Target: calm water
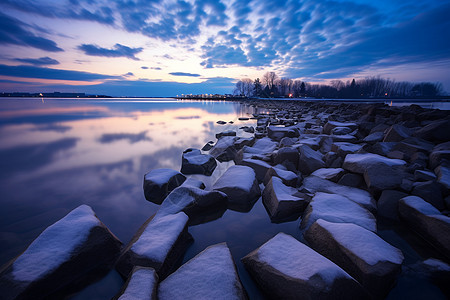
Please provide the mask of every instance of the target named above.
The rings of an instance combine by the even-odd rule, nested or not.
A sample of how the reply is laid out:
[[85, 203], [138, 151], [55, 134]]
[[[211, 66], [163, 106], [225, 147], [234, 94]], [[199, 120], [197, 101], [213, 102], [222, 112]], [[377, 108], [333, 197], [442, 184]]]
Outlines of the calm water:
[[[34, 99], [0, 99], [0, 264], [2, 265], [23, 251], [29, 243], [47, 227], [81, 204], [89, 204], [99, 217], [120, 240], [126, 244], [145, 220], [157, 211], [158, 206], [145, 200], [142, 188], [143, 175], [150, 170], [158, 168], [180, 169], [182, 151], [189, 147], [200, 148], [210, 140], [215, 141], [214, 133], [231, 129], [237, 130], [242, 125], [255, 125], [254, 121], [238, 121], [238, 117], [257, 112], [252, 107], [226, 102], [178, 102], [171, 99], [148, 100], [139, 99], [77, 100], [58, 99], [46, 100]], [[190, 227], [189, 231], [195, 240], [184, 257], [185, 262], [210, 245], [225, 241], [230, 248], [246, 290], [253, 299], [263, 298], [240, 263], [241, 258], [281, 231], [301, 239], [298, 221], [272, 225], [260, 199], [248, 214], [227, 210], [221, 218], [211, 222]], [[411, 298], [434, 296], [435, 300], [444, 297], [439, 289], [424, 279], [411, 276], [406, 272], [390, 295], [392, 299], [407, 295]], [[108, 275], [76, 294], [72, 299], [110, 299], [120, 288], [124, 282], [115, 271], [111, 271]], [[413, 266], [419, 259], [427, 258], [428, 252], [423, 254], [412, 248], [394, 231], [381, 228], [380, 233], [384, 238], [404, 251], [408, 266]], [[213, 178], [198, 176], [209, 186], [220, 174], [215, 173]], [[217, 120], [234, 121], [234, 124], [216, 125]], [[246, 135], [240, 130], [237, 135]]]

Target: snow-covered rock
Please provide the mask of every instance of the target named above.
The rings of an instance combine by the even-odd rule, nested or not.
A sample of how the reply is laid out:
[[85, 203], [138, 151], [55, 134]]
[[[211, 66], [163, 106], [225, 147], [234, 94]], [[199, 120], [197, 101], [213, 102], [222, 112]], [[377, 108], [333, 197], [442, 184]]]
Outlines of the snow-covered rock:
[[353, 130], [351, 128], [347, 127], [336, 127], [331, 130], [331, 134], [336, 135], [343, 135], [350, 134]]
[[440, 142], [445, 142], [450, 141], [450, 120], [449, 119], [445, 120], [440, 120], [434, 121], [418, 130], [413, 134], [416, 136], [423, 139], [437, 143]]
[[221, 138], [220, 138], [210, 151], [209, 154], [211, 155], [219, 161], [222, 162], [233, 160], [235, 158], [237, 151], [234, 145], [235, 142], [238, 138], [234, 136], [225, 136]]
[[297, 149], [290, 147], [285, 147], [280, 149], [276, 152], [276, 154], [274, 160], [275, 164], [279, 164], [286, 163], [292, 166], [293, 169], [296, 169], [298, 165], [299, 157], [299, 153]]
[[410, 194], [417, 196], [430, 203], [439, 210], [443, 210], [445, 208], [445, 204], [442, 195], [441, 190], [441, 186], [435, 181], [426, 181], [424, 182], [417, 182], [413, 183], [413, 188]]
[[267, 183], [271, 180], [272, 176], [278, 177], [282, 179], [283, 184], [294, 187], [296, 186], [299, 179], [299, 176], [293, 172], [283, 169], [277, 165], [278, 166], [272, 167], [267, 171], [267, 172], [264, 178], [264, 184], [267, 185]]
[[301, 222], [301, 229], [308, 229], [313, 223], [319, 219], [322, 219], [330, 222], [339, 223], [354, 223], [371, 231], [376, 232], [377, 228], [376, 223], [376, 218], [366, 209], [345, 197], [341, 195], [318, 192], [314, 196], [306, 209]]
[[450, 168], [443, 165], [441, 165], [436, 168], [435, 168], [434, 172], [436, 173], [437, 177], [437, 181], [448, 190], [449, 188], [450, 190]]
[[360, 150], [363, 146], [364, 145], [350, 143], [346, 142], [334, 142], [332, 145], [331, 150], [334, 152], [338, 153], [339, 156], [344, 157], [348, 154], [352, 154]]
[[305, 189], [311, 192], [321, 192], [333, 194], [338, 194], [358, 204], [372, 212], [376, 212], [376, 203], [373, 198], [367, 191], [352, 187], [348, 186], [341, 185], [315, 176], [309, 176], [304, 179], [302, 187], [300, 189]]
[[228, 136], [236, 136], [236, 132], [232, 130], [226, 130], [228, 131], [223, 131], [219, 133], [218, 133], [215, 135], [217, 139], [220, 139], [221, 137]]
[[257, 178], [258, 182], [263, 182], [265, 176], [267, 172], [272, 166], [266, 162], [261, 160], [255, 159], [243, 159], [241, 163], [239, 164], [246, 166], [247, 166], [253, 169], [256, 175], [256, 180]]
[[225, 193], [228, 197], [228, 203], [231, 208], [236, 207], [251, 208], [261, 195], [260, 187], [259, 187], [254, 170], [251, 168], [246, 166], [234, 165], [229, 168], [216, 182], [213, 186], [213, 189]]
[[167, 299], [171, 300], [182, 299], [246, 299], [245, 291], [241, 283], [232, 257], [230, 251], [225, 243], [221, 243], [207, 248], [186, 263], [160, 283], [158, 290], [158, 297], [162, 300]]
[[157, 296], [158, 276], [156, 272], [153, 268], [139, 267], [135, 267], [127, 280], [122, 288], [116, 296], [111, 300], [156, 300]]
[[154, 267], [160, 278], [164, 278], [168, 275], [185, 251], [192, 240], [191, 235], [187, 232], [187, 227], [189, 219], [185, 213], [179, 211], [179, 213], [160, 216], [156, 215], [148, 219], [141, 227], [123, 251], [116, 265], [116, 269], [124, 278], [128, 277], [134, 266]]
[[157, 216], [172, 214], [175, 214], [182, 211], [189, 217], [189, 225], [194, 225], [202, 223], [205, 219], [211, 221], [207, 216], [216, 216], [215, 212], [219, 212], [220, 217], [225, 211], [227, 207], [227, 195], [222, 192], [216, 191], [206, 191], [195, 187], [181, 186], [172, 191], [166, 198], [161, 205], [161, 206], [157, 213]]
[[283, 184], [282, 179], [277, 177], [272, 177], [265, 187], [262, 197], [263, 203], [271, 219], [271, 221], [276, 223], [281, 222], [294, 220], [298, 219], [310, 200], [304, 195], [302, 195], [294, 188]]
[[432, 205], [419, 197], [415, 196], [409, 196], [401, 199], [399, 202], [399, 214], [401, 218], [406, 224], [434, 246], [439, 251], [450, 258], [450, 218], [440, 213], [440, 211]]
[[174, 189], [182, 184], [187, 178], [181, 173], [171, 169], [155, 169], [145, 174], [144, 179], [143, 186], [145, 197], [147, 200], [157, 204], [161, 204], [165, 197]]
[[29, 245], [25, 251], [2, 268], [0, 272], [0, 294], [2, 299], [43, 299], [52, 298], [52, 294], [56, 292], [60, 294], [97, 269], [102, 269], [111, 267], [120, 252], [121, 243], [96, 216], [90, 206], [82, 205], [73, 210], [63, 218], [47, 228]]
[[322, 154], [320, 152], [316, 151], [315, 151], [308, 146], [304, 145], [302, 145], [298, 148], [299, 154], [300, 152], [298, 168], [303, 174], [310, 174], [316, 170], [325, 167], [325, 163], [322, 158]]
[[313, 172], [311, 175], [314, 176], [324, 179], [334, 181], [332, 182], [337, 182], [342, 176], [345, 172], [345, 170], [341, 168], [322, 168]]
[[181, 186], [184, 187], [192, 187], [201, 189], [205, 189], [205, 184], [200, 180], [190, 177], [185, 180]]
[[348, 122], [348, 123], [333, 121], [329, 121], [324, 125], [323, 129], [323, 133], [328, 134], [328, 135], [331, 134], [333, 129], [337, 127], [345, 127], [349, 128], [350, 132], [351, 132], [358, 128], [358, 125], [355, 123]]
[[217, 164], [216, 160], [210, 155], [206, 154], [202, 154], [200, 150], [196, 149], [189, 148], [183, 152], [182, 159], [181, 173], [186, 174], [200, 174], [210, 176], [216, 168]]
[[371, 153], [367, 153], [363, 154], [350, 154], [346, 156], [344, 161], [343, 168], [351, 172], [362, 174], [368, 169], [378, 164], [381, 164], [392, 167], [399, 166], [405, 166], [406, 162], [402, 160], [397, 159], [393, 159], [387, 158], [383, 156]]
[[242, 260], [243, 264], [261, 289], [272, 299], [366, 299], [368, 296], [360, 284], [338, 266], [329, 260], [294, 238], [283, 233], [279, 233], [263, 245], [246, 256]]
[[398, 274], [400, 273], [403, 260], [403, 255], [401, 251], [386, 242], [374, 233], [357, 225], [349, 223], [333, 223], [319, 219], [308, 229], [304, 235], [306, 239], [312, 248], [332, 261], [342, 268], [360, 283], [377, 298], [384, 298], [392, 287]]
[[363, 143], [364, 142], [371, 144], [377, 143], [382, 141], [384, 137], [384, 133], [382, 132], [375, 132], [370, 134], [363, 139]]
[[272, 126], [268, 126], [267, 129], [268, 137], [273, 140], [278, 141], [285, 137], [289, 137], [291, 138], [298, 137], [299, 133], [298, 128], [294, 127], [296, 126], [284, 127]]

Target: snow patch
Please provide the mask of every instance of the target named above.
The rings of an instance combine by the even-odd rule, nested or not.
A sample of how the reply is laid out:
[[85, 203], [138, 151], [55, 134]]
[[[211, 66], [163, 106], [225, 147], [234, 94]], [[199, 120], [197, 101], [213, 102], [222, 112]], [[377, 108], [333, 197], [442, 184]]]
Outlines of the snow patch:
[[327, 284], [332, 284], [335, 279], [340, 277], [351, 278], [346, 272], [329, 260], [289, 235], [283, 233], [279, 233], [274, 237], [259, 248], [257, 252], [259, 260], [263, 261], [282, 273], [294, 278], [306, 281], [316, 275], [320, 276]]
[[255, 172], [252, 168], [246, 166], [238, 165], [234, 165], [229, 168], [216, 182], [213, 187], [213, 189], [219, 189], [229, 187], [235, 187], [241, 189], [245, 191], [250, 192], [254, 181], [256, 177]]
[[101, 224], [91, 207], [85, 205], [81, 205], [72, 211], [63, 218], [47, 228], [34, 240], [21, 256], [19, 256], [13, 264], [13, 269], [12, 273], [15, 280], [30, 282], [38, 279], [54, 270], [66, 261], [70, 260], [73, 251], [84, 242], [88, 239], [91, 229]]
[[168, 169], [162, 168], [161, 169], [157, 169], [153, 170], [146, 174], [145, 175], [145, 180], [150, 181], [160, 186], [161, 186], [166, 183], [174, 176], [181, 173], [178, 172], [172, 169]]
[[156, 215], [154, 219], [150, 222], [138, 240], [132, 245], [131, 250], [137, 254], [158, 262], [163, 262], [171, 248], [176, 241], [186, 225], [189, 219], [185, 213], [179, 212], [180, 213], [160, 216]]
[[152, 294], [153, 288], [156, 283], [155, 276], [155, 270], [150, 268], [140, 268], [133, 273], [131, 278], [124, 293], [120, 296], [118, 300], [135, 300], [150, 299]]
[[403, 201], [409, 206], [420, 212], [425, 215], [431, 216], [436, 215], [441, 215], [440, 211], [431, 204], [428, 202], [417, 196], [408, 196], [401, 199]]
[[388, 261], [397, 264], [401, 264], [404, 258], [402, 252], [398, 249], [390, 245], [374, 233], [359, 226], [351, 223], [333, 223], [320, 219], [316, 221], [320, 226], [326, 229], [329, 233], [333, 235], [334, 239], [340, 244], [370, 265], [374, 265], [382, 261]]

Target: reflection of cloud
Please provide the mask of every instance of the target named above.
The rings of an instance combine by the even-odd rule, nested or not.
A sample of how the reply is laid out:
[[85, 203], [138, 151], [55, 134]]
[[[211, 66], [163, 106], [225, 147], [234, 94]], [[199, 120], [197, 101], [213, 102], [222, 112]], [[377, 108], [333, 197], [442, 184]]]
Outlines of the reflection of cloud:
[[103, 134], [99, 140], [100, 142], [104, 144], [106, 143], [110, 143], [121, 140], [128, 140], [129, 143], [132, 144], [142, 141], [152, 141], [152, 139], [146, 136], [147, 132], [148, 131], [144, 131], [136, 134], [128, 133], [121, 133], [107, 134]]
[[30, 171], [34, 170], [51, 163], [56, 159], [57, 155], [63, 151], [66, 151], [76, 146], [78, 138], [65, 138], [53, 142], [27, 146], [17, 147], [5, 150], [0, 150], [0, 157], [7, 158], [0, 161], [0, 177], [10, 176], [11, 172]]
[[197, 119], [201, 117], [199, 116], [177, 116], [179, 117], [175, 117], [175, 119], [179, 119], [183, 120], [190, 119]]
[[70, 126], [66, 126], [58, 124], [54, 124], [50, 123], [51, 124], [46, 124], [39, 126], [35, 129], [33, 130], [40, 131], [53, 131], [61, 133], [65, 133], [65, 132], [70, 130], [71, 128]]

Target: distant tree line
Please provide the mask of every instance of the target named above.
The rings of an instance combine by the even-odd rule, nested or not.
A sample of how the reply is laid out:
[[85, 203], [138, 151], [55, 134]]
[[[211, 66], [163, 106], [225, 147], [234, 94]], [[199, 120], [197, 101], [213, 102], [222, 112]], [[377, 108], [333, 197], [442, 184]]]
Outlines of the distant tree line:
[[340, 80], [332, 80], [329, 85], [323, 84], [312, 84], [299, 80], [295, 80], [288, 78], [280, 78], [273, 72], [268, 72], [263, 75], [261, 80], [258, 78], [254, 80], [247, 78], [239, 80], [236, 84], [233, 94], [249, 97], [261, 97], [265, 98], [284, 97], [293, 97], [338, 98], [343, 99], [354, 98], [426, 98], [439, 96], [443, 94], [443, 89], [441, 83], [436, 83], [424, 82], [420, 83], [402, 82], [397, 82], [393, 80], [376, 77], [372, 77], [344, 82]]

